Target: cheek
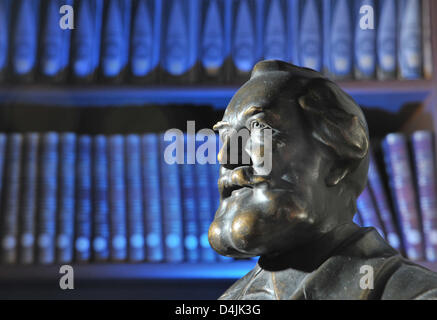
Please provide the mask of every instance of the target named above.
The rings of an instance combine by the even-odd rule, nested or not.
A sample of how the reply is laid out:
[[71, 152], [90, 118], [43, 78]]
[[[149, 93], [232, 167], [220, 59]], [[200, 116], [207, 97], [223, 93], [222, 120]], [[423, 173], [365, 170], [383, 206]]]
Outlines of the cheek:
[[231, 248], [228, 242], [223, 238], [226, 237], [225, 232], [225, 227], [223, 222], [225, 221], [221, 220], [214, 220], [210, 226], [209, 229], [208, 236], [209, 242], [211, 246], [214, 250], [220, 254], [224, 255], [228, 254], [228, 253]]
[[259, 239], [263, 232], [262, 227], [263, 223], [261, 223], [258, 219], [259, 214], [250, 211], [241, 213], [234, 219], [231, 225], [231, 235], [232, 241], [238, 250], [246, 252], [254, 250], [259, 247]]
[[281, 172], [286, 169], [289, 162], [289, 156], [285, 144], [279, 142], [274, 140], [268, 140], [259, 139], [259, 137], [251, 137], [246, 144], [245, 151], [250, 157], [254, 171], [258, 175], [265, 176], [269, 175], [273, 172]]
[[231, 239], [231, 226], [235, 216], [237, 215], [241, 204], [239, 201], [225, 201], [221, 202], [213, 221], [209, 227], [208, 236], [209, 242], [212, 248], [217, 252], [222, 255], [231, 255], [237, 257], [239, 257]]

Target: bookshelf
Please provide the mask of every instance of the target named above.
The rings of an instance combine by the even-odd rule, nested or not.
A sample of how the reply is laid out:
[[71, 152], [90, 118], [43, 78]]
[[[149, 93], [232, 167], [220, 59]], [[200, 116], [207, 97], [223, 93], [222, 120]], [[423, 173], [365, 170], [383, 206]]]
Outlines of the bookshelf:
[[[108, 292], [117, 291], [114, 297], [130, 298], [215, 298], [233, 282], [248, 272], [254, 265], [255, 261], [240, 261], [224, 263], [192, 263], [170, 264], [166, 263], [114, 264], [92, 264], [74, 265], [75, 276], [78, 281], [78, 289], [82, 283], [85, 291], [78, 290], [74, 294], [74, 298], [101, 297], [111, 297]], [[218, 111], [223, 110], [237, 89], [235, 86], [206, 86], [196, 85], [180, 87], [172, 86], [102, 85], [79, 86], [37, 85], [13, 85], [8, 84], [0, 86], [0, 104], [17, 104], [53, 106], [57, 108], [68, 107], [100, 107], [117, 106], [180, 105], [211, 106]], [[340, 82], [341, 87], [353, 97], [359, 104], [375, 110], [379, 109], [393, 113], [399, 113], [406, 104], [413, 104], [419, 106], [408, 118], [401, 129], [407, 133], [417, 129], [431, 129], [437, 132], [437, 71], [430, 80], [362, 81], [346, 81]], [[10, 291], [8, 297], [23, 297], [23, 292], [27, 292], [28, 297], [52, 297], [69, 298], [68, 293], [60, 291], [58, 285], [59, 277], [59, 265], [51, 266], [0, 266], [0, 284], [13, 284], [18, 289]], [[430, 1], [433, 38], [433, 67], [437, 70], [437, 1]], [[437, 262], [419, 262], [431, 270], [437, 271]], [[4, 289], [0, 291], [0, 297], [4, 296], [6, 290], [10, 290], [11, 286], [1, 285]], [[179, 288], [190, 285], [190, 291]], [[196, 293], [191, 296], [186, 295], [188, 291]], [[173, 296], [169, 297], [167, 292], [173, 292]]]
[[[99, 107], [128, 105], [132, 106], [180, 104], [202, 105], [209, 105], [220, 110], [225, 108], [239, 87], [233, 86], [147, 86], [142, 87], [134, 85], [114, 86], [74, 86], [70, 87], [59, 86], [28, 85], [30, 86], [0, 86], [0, 103], [35, 104], [61, 107], [66, 106], [92, 106]], [[354, 98], [358, 103], [367, 107], [379, 108], [387, 111], [396, 112], [407, 103], [424, 101], [432, 92], [434, 83], [430, 80], [400, 80], [398, 81], [353, 81], [339, 82], [340, 86]]]

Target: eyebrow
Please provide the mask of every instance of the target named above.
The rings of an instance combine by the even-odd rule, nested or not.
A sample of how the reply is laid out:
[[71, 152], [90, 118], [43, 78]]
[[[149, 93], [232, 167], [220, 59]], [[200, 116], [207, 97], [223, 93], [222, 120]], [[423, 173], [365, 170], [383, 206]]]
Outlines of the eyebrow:
[[260, 113], [264, 111], [264, 108], [257, 106], [252, 106], [247, 109], [246, 109], [244, 113], [243, 112], [244, 117], [248, 118], [254, 115], [255, 114]]
[[[248, 118], [254, 115], [255, 114], [260, 113], [264, 111], [264, 108], [257, 106], [252, 106], [250, 107], [244, 111], [243, 116], [247, 118]], [[229, 122], [225, 121], [219, 121], [213, 126], [213, 130], [217, 131], [226, 127], [230, 127], [231, 126]]]

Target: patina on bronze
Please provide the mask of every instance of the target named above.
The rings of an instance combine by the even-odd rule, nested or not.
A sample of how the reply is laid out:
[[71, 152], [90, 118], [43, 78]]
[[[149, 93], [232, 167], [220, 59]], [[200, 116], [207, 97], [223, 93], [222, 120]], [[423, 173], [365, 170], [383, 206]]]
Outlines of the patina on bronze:
[[[357, 104], [334, 83], [313, 70], [302, 68], [281, 61], [271, 60], [259, 62], [254, 68], [250, 80], [242, 86], [229, 103], [222, 120], [214, 128], [219, 131], [223, 144], [218, 157], [222, 165], [218, 184], [221, 196], [220, 204], [209, 230], [209, 243], [219, 254], [239, 258], [260, 256], [257, 266], [225, 292], [219, 299], [421, 299], [437, 297], [437, 278], [436, 274], [403, 258], [381, 238], [374, 228], [360, 228], [351, 221], [356, 211], [356, 199], [367, 183], [369, 138], [365, 117]], [[251, 136], [239, 148], [240, 156], [246, 152], [252, 161], [248, 164], [231, 162], [227, 156], [232, 135], [242, 129], [254, 129], [272, 129], [272, 170], [267, 174], [260, 174], [258, 154], [246, 146], [256, 138]], [[370, 269], [374, 277], [362, 281]]]

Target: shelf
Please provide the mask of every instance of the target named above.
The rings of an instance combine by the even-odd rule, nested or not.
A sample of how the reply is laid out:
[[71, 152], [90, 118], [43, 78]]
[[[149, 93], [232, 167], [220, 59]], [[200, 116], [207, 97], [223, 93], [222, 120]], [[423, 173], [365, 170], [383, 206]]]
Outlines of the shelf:
[[366, 94], [371, 93], [375, 94], [382, 93], [394, 94], [405, 93], [419, 93], [426, 94], [430, 92], [432, 88], [432, 80], [420, 79], [422, 80], [398, 80], [376, 81], [364, 80], [344, 81], [338, 82], [341, 87], [350, 94], [354, 95], [359, 94]]
[[[235, 280], [241, 278], [255, 266], [256, 260], [247, 260], [243, 261], [236, 261], [216, 263], [151, 263], [129, 264], [128, 263], [118, 264], [107, 263], [101, 264], [72, 264], [75, 279], [86, 281], [93, 280], [106, 280], [110, 279], [119, 280], [133, 280], [138, 279], [157, 280], [212, 279]], [[0, 282], [5, 280], [10, 281], [31, 281], [36, 280], [40, 281], [60, 279], [59, 271], [60, 265], [52, 265], [48, 266], [34, 265], [27, 266], [17, 265], [5, 266], [0, 266]]]
[[[73, 264], [74, 274], [75, 279], [84, 281], [105, 280], [178, 280], [235, 280], [241, 278], [251, 270], [256, 264], [256, 260], [247, 260], [243, 261], [239, 261], [216, 263], [151, 263], [129, 264], [128, 263], [118, 264], [107, 263], [101, 264]], [[60, 265], [43, 266], [39, 265], [33, 266], [23, 266], [19, 265], [11, 266], [4, 265], [0, 267], [0, 282], [5, 281], [19, 281], [23, 282], [36, 280], [41, 281], [59, 279], [60, 276], [59, 271]], [[422, 265], [431, 270], [437, 272], [437, 262], [417, 262]]]
[[432, 81], [428, 80], [405, 80], [401, 81], [381, 81], [377, 82], [373, 81], [353, 81], [340, 83], [341, 87], [354, 98], [359, 105], [371, 108], [378, 107], [391, 112], [398, 112], [405, 104], [422, 102], [432, 93]]
[[[238, 88], [233, 86], [222, 86], [218, 87], [204, 86], [170, 87], [166, 86], [152, 86], [147, 87], [133, 86], [69, 86], [54, 86], [40, 85], [20, 86], [14, 86], [0, 87], [0, 103], [17, 103], [56, 106], [107, 106], [136, 105], [141, 106], [149, 104], [177, 104], [210, 105], [218, 109], [224, 109]], [[398, 81], [354, 81], [340, 82], [341, 87], [352, 96], [360, 104], [367, 107], [379, 107], [388, 111], [397, 112], [406, 103], [423, 101], [431, 91], [432, 82], [427, 80], [400, 80]]]
[[[94, 299], [116, 299], [191, 300], [216, 299], [224, 292], [238, 279], [242, 277], [253, 268], [256, 262], [254, 260], [244, 261], [213, 263], [193, 263], [169, 264], [165, 263], [117, 264], [80, 264], [73, 265], [74, 275], [74, 290], [61, 290], [59, 286], [60, 280], [63, 275], [59, 273], [60, 265], [44, 266], [0, 266], [0, 299], [79, 299], [83, 300]], [[425, 262], [421, 264], [432, 270], [437, 271], [437, 263]]]
[[77, 86], [67, 87], [22, 86], [24, 87], [11, 87], [5, 88], [0, 87], [0, 103], [17, 103], [41, 105], [62, 106], [94, 106], [98, 107], [131, 105], [132, 106], [141, 106], [149, 104], [155, 104], [164, 105], [171, 104], [210, 105], [218, 109], [223, 108], [227, 105], [232, 95], [236, 92], [237, 88], [233, 87], [149, 87], [127, 86], [100, 86], [78, 87]]

